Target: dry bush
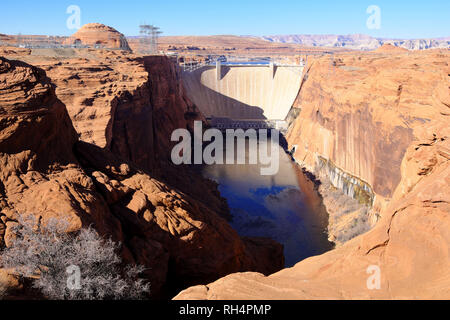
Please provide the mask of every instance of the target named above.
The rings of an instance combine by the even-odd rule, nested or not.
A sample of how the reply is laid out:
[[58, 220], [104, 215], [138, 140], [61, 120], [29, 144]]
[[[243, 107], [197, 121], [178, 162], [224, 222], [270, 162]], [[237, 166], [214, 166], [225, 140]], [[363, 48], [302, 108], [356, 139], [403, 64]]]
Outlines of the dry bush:
[[[36, 222], [35, 217], [21, 218], [19, 222], [12, 230], [16, 237], [10, 246], [3, 251], [0, 257], [0, 266], [13, 269], [21, 279], [32, 279], [33, 287], [40, 290], [45, 297], [54, 300], [71, 300], [138, 299], [146, 297], [149, 292], [149, 284], [138, 276], [144, 271], [142, 267], [135, 266], [123, 268], [120, 257], [116, 254], [120, 246], [109, 239], [103, 239], [93, 228], [83, 229], [76, 234], [67, 234], [68, 224], [61, 220], [52, 219], [45, 225]], [[80, 269], [79, 288], [70, 287], [68, 282], [73, 280], [73, 272], [68, 269], [74, 266]]]

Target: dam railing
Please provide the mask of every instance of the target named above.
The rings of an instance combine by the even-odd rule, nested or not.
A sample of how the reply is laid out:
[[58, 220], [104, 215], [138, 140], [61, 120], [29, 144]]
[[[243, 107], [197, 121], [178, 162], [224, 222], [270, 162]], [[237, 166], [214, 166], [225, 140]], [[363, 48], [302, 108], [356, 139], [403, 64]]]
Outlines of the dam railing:
[[283, 62], [279, 62], [275, 60], [251, 61], [242, 61], [228, 60], [224, 61], [220, 60], [214, 61], [195, 61], [183, 62], [179, 63], [184, 72], [193, 72], [199, 69], [206, 67], [214, 67], [218, 68], [222, 67], [269, 67], [267, 68], [279, 67], [292, 68], [292, 70], [298, 72], [300, 75], [303, 71], [303, 69], [306, 65], [305, 61], [301, 61], [300, 64], [291, 64]]
[[257, 130], [262, 129], [274, 129], [282, 131], [287, 129], [287, 125], [286, 121], [282, 120], [270, 120], [242, 119], [238, 120], [234, 119], [217, 117], [213, 117], [207, 119], [211, 127], [224, 131], [230, 129], [242, 129], [244, 130], [253, 129]]

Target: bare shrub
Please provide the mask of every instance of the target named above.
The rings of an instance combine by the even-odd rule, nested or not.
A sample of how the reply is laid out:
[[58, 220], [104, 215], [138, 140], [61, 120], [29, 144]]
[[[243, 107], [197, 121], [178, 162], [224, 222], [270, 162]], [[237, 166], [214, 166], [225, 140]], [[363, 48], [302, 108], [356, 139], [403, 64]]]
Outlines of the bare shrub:
[[[67, 234], [68, 226], [66, 221], [53, 219], [45, 225], [36, 222], [34, 217], [20, 218], [18, 224], [11, 229], [16, 237], [0, 256], [0, 265], [6, 268], [14, 269], [19, 277], [33, 280], [33, 287], [40, 290], [45, 297], [54, 300], [88, 300], [137, 299], [144, 298], [149, 292], [149, 284], [138, 276], [144, 271], [143, 267], [135, 266], [122, 267], [121, 260], [117, 253], [119, 246], [110, 239], [103, 239], [93, 228], [83, 229], [75, 234]], [[69, 281], [75, 281], [76, 286], [71, 286]], [[79, 271], [79, 280], [77, 276], [75, 270]]]
[[329, 215], [329, 226], [328, 231], [330, 240], [338, 245], [340, 245], [360, 235], [365, 233], [371, 229], [371, 225], [369, 220], [370, 208], [360, 204], [358, 201], [348, 196], [340, 190], [333, 187], [327, 177], [321, 176], [321, 184], [319, 191], [322, 196], [325, 206]]

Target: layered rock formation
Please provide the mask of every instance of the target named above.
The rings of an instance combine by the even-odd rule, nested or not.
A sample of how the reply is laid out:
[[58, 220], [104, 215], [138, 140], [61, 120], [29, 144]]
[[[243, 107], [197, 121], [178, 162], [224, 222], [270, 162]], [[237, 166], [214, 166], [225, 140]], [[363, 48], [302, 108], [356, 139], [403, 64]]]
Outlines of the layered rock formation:
[[[371, 231], [348, 242], [334, 251], [301, 262], [291, 269], [287, 269], [268, 277], [253, 273], [232, 275], [206, 286], [194, 287], [180, 294], [177, 299], [434, 299], [448, 299], [450, 295], [450, 281], [448, 274], [450, 263], [450, 139], [449, 119], [450, 113], [450, 54], [446, 51], [424, 53], [395, 53], [338, 55], [330, 64], [330, 57], [313, 60], [296, 105], [301, 111], [290, 129], [288, 139], [291, 145], [297, 145], [296, 160], [313, 171], [318, 161], [326, 164], [329, 173], [334, 173], [348, 190], [357, 197], [365, 187], [370, 188], [375, 196], [374, 208], [379, 212], [380, 220]], [[379, 271], [380, 287], [374, 289], [372, 281]]]
[[[252, 241], [242, 240], [223, 218], [200, 201], [154, 178], [131, 162], [98, 146], [79, 141], [64, 104], [57, 98], [52, 84], [44, 71], [21, 62], [0, 58], [0, 170], [0, 207], [1, 213], [0, 246], [8, 246], [11, 236], [10, 227], [16, 223], [18, 215], [32, 214], [42, 219], [43, 223], [54, 216], [69, 221], [71, 232], [92, 224], [102, 235], [109, 236], [123, 244], [122, 255], [126, 262], [142, 264], [148, 268], [147, 277], [151, 282], [153, 296], [157, 297], [192, 284], [213, 280], [228, 273], [249, 270], [258, 270], [267, 274], [281, 268], [283, 261], [270, 261], [272, 256], [281, 256], [282, 247], [272, 241], [256, 239]], [[255, 244], [259, 243], [259, 256], [252, 253]], [[270, 262], [264, 266], [260, 265], [261, 261]]]
[[337, 55], [333, 61], [325, 57], [311, 62], [310, 68], [295, 106], [301, 109], [301, 113], [290, 129], [287, 138], [291, 145], [297, 145], [295, 158], [304, 165], [313, 171], [318, 161], [325, 161], [330, 171], [342, 171], [341, 176], [348, 173], [348, 181], [352, 177], [359, 179], [353, 184], [358, 184], [369, 193], [372, 192], [380, 198], [390, 198], [399, 182], [401, 177], [399, 169], [406, 150], [411, 143], [419, 138], [422, 128], [434, 119], [439, 119], [448, 112], [445, 97], [449, 93], [445, 90], [448, 79], [448, 52], [407, 53], [355, 54], [347, 54]]
[[203, 120], [202, 115], [186, 96], [176, 66], [170, 59], [160, 56], [139, 57], [124, 52], [84, 49], [74, 51], [70, 57], [50, 57], [34, 55], [23, 55], [21, 51], [12, 56], [43, 68], [56, 86], [56, 94], [66, 105], [75, 128], [83, 141], [105, 148], [132, 162], [142, 169], [206, 203], [215, 211], [225, 217], [229, 217], [228, 208], [225, 202], [218, 193], [216, 184], [188, 170], [181, 170], [171, 165], [170, 155], [172, 147], [171, 135], [174, 130], [181, 128], [193, 129], [193, 120]]
[[[292, 122], [288, 138], [290, 143], [297, 146], [295, 157], [301, 164], [317, 174], [324, 181], [321, 190], [330, 215], [330, 239], [340, 244], [351, 236], [360, 234], [373, 226], [379, 218], [381, 209], [386, 206], [400, 180], [400, 165], [407, 148], [413, 140], [420, 139], [423, 128], [432, 120], [441, 118], [446, 111], [446, 88], [448, 64], [448, 51], [423, 53], [413, 52], [390, 45], [384, 45], [374, 54], [342, 54], [333, 59], [329, 58], [310, 61], [309, 72], [294, 107], [301, 112], [296, 122]], [[342, 197], [336, 197], [336, 192], [330, 188], [325, 188], [329, 179], [330, 184], [358, 201], [363, 207], [359, 208], [346, 200], [347, 207], [343, 206]]]
[[201, 119], [194, 106], [187, 100], [178, 81], [178, 76], [174, 65], [166, 57], [138, 57], [125, 53], [97, 50], [79, 50], [74, 57], [66, 59], [52, 59], [44, 57], [16, 57], [43, 68], [56, 86], [56, 94], [66, 105], [70, 116], [81, 140], [113, 151], [131, 160], [145, 169], [151, 168], [158, 157], [163, 158], [170, 154], [170, 138], [172, 131], [178, 128], [186, 128], [190, 119], [185, 118], [190, 111], [194, 119]]
[[4, 34], [0, 34], [0, 44], [1, 42], [5, 42], [5, 43], [10, 41], [11, 40], [11, 36], [10, 38], [9, 36]]
[[96, 23], [89, 23], [80, 28], [77, 32], [67, 39], [64, 43], [70, 45], [90, 46], [102, 48], [118, 49], [123, 50], [131, 51], [125, 36], [113, 28], [102, 24]]

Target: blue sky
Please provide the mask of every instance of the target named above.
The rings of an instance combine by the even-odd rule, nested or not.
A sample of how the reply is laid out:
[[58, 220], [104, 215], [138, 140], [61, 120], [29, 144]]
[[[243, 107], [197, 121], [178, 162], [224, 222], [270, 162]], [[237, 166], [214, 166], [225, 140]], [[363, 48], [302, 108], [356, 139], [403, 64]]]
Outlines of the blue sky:
[[[401, 38], [450, 37], [450, 0], [397, 1], [391, 0], [348, 1], [342, 0], [329, 1], [309, 0], [224, 0], [220, 1], [210, 0], [206, 1], [194, 0], [187, 1], [173, 0], [129, 0], [125, 1], [105, 0], [19, 0], [2, 2], [0, 16], [0, 33], [11, 34], [37, 34], [70, 35], [75, 31], [66, 28], [66, 21], [70, 15], [65, 12], [69, 5], [78, 5], [81, 10], [81, 23], [100, 22], [114, 27], [126, 35], [138, 35], [138, 24], [144, 22], [159, 25], [166, 35], [199, 35], [222, 34], [247, 35], [303, 34], [350, 34], [361, 33], [378, 37]], [[371, 5], [377, 5], [381, 10], [381, 30], [369, 30], [365, 23], [369, 17], [365, 10]]]

